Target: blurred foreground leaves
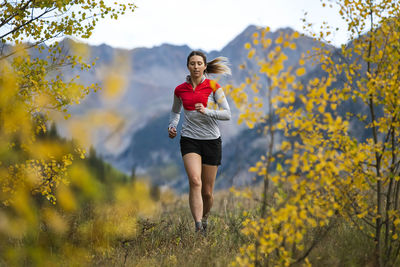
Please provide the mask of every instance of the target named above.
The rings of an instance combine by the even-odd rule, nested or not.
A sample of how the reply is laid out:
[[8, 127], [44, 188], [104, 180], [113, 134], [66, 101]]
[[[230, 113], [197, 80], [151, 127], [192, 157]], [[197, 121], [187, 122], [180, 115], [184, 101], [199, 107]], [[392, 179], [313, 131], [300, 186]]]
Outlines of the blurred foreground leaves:
[[[70, 45], [70, 52], [58, 43], [59, 37], [88, 38], [101, 18], [109, 17], [115, 19], [129, 11], [134, 12], [135, 4], [106, 3], [102, 1], [85, 0], [69, 1], [54, 0], [49, 1], [0, 1], [0, 8], [0, 241], [0, 266], [17, 266], [92, 265], [99, 254], [104, 255], [110, 252], [110, 244], [116, 240], [130, 238], [136, 234], [136, 217], [152, 211], [153, 204], [148, 185], [120, 173], [97, 157], [95, 151], [91, 149], [87, 159], [86, 149], [91, 145], [91, 133], [99, 128], [98, 120], [114, 129], [123, 125], [120, 118], [113, 112], [105, 110], [86, 119], [78, 130], [72, 128], [73, 140], [66, 140], [58, 136], [55, 125], [49, 127], [52, 121], [71, 118], [68, 110], [71, 105], [78, 104], [91, 92], [101, 88], [96, 84], [84, 85], [79, 82], [79, 76], [65, 78], [65, 69], [77, 68], [89, 71], [96, 63], [88, 62], [90, 53], [83, 44]], [[124, 85], [123, 80], [112, 73], [104, 76], [107, 97], [116, 97]]]
[[[37, 135], [35, 144], [46, 147], [50, 153], [52, 148], [69, 152], [69, 157], [53, 157], [48, 161], [43, 160], [39, 162], [28, 160], [30, 164], [21, 163], [12, 174], [16, 177], [13, 181], [11, 175], [2, 177], [2, 182], [0, 218], [0, 239], [3, 240], [0, 245], [0, 263], [8, 265], [48, 265], [58, 263], [77, 265], [89, 265], [96, 256], [111, 252], [113, 244], [117, 241], [134, 237], [136, 233], [136, 221], [138, 216], [151, 213], [154, 208], [154, 202], [150, 196], [150, 187], [145, 183], [119, 172], [99, 158], [93, 148], [86, 159], [80, 159], [80, 154], [74, 151], [74, 142], [64, 140], [57, 136], [50, 136], [50, 132], [54, 135], [55, 129], [51, 131]], [[60, 178], [57, 183], [49, 179], [58, 174]], [[20, 150], [19, 157], [25, 157], [24, 152]], [[25, 175], [23, 180], [18, 175]], [[38, 190], [45, 187], [45, 191]]]

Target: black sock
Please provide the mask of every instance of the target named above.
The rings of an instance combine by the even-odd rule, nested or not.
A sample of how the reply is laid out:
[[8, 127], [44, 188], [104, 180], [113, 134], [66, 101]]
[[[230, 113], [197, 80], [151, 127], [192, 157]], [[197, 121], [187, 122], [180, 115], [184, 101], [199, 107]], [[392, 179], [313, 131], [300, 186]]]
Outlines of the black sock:
[[201, 230], [202, 226], [202, 222], [200, 220], [199, 222], [195, 222], [195, 227], [196, 231], [197, 231]]

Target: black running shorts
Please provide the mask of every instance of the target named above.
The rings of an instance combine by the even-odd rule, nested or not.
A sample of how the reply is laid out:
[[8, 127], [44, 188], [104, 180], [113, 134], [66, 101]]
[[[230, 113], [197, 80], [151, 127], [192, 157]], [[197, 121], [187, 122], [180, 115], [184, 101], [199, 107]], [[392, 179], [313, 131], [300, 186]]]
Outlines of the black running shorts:
[[213, 165], [221, 165], [222, 148], [222, 144], [221, 137], [217, 139], [207, 140], [202, 140], [194, 139], [182, 136], [181, 135], [180, 144], [182, 157], [188, 153], [196, 153], [200, 155], [202, 159], [202, 164]]

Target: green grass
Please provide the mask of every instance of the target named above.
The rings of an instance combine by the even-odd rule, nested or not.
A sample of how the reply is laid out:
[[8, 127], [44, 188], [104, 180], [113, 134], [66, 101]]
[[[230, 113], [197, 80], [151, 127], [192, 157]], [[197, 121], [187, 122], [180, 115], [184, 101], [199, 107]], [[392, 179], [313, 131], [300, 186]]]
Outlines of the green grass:
[[194, 224], [189, 208], [187, 195], [173, 200], [166, 204], [160, 203], [160, 211], [151, 218], [143, 218], [138, 221], [137, 235], [133, 239], [121, 240], [115, 248], [113, 253], [106, 258], [99, 259], [98, 263], [102, 265], [127, 266], [228, 266], [235, 258], [241, 245], [248, 239], [240, 232], [243, 219], [243, 211], [248, 210], [250, 202], [234, 197], [231, 193], [221, 192], [215, 196], [214, 206], [209, 218], [208, 233], [205, 237], [194, 231]]
[[[158, 205], [158, 211], [151, 216], [141, 217], [136, 223], [136, 234], [133, 238], [115, 241], [104, 254], [95, 252], [90, 265], [98, 266], [227, 266], [234, 261], [239, 252], [239, 248], [254, 241], [245, 236], [241, 233], [242, 223], [245, 219], [244, 212], [253, 217], [257, 211], [258, 202], [244, 197], [238, 197], [227, 191], [220, 191], [215, 194], [214, 205], [209, 220], [208, 235], [204, 237], [194, 231], [194, 224], [189, 207], [187, 194], [180, 197], [161, 193], [161, 199]], [[308, 256], [312, 266], [371, 266], [373, 246], [373, 240], [363, 235], [359, 231], [343, 220], [337, 219], [334, 225], [327, 234], [322, 237]], [[321, 237], [321, 229], [314, 229], [308, 234], [306, 248], [311, 244], [316, 236]], [[303, 266], [303, 262], [293, 266]]]
[[348, 223], [339, 220], [336, 225], [329, 231], [327, 235], [310, 254], [310, 262], [315, 266], [373, 266], [373, 259], [374, 243], [372, 238], [367, 236]]

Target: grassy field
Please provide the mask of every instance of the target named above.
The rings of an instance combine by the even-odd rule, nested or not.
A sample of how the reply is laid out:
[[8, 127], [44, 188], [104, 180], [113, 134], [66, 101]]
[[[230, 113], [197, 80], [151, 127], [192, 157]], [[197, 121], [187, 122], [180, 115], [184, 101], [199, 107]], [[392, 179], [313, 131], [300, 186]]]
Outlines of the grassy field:
[[[142, 217], [137, 223], [137, 233], [134, 238], [120, 241], [104, 255], [98, 255], [91, 262], [99, 266], [228, 266], [235, 260], [241, 246], [254, 242], [241, 233], [242, 223], [245, 218], [244, 213], [255, 213], [257, 209], [257, 201], [238, 196], [228, 191], [220, 191], [215, 194], [214, 205], [209, 220], [209, 230], [206, 237], [194, 232], [194, 225], [188, 205], [188, 195], [178, 197], [171, 194], [164, 195], [158, 204], [158, 212], [152, 216]], [[370, 239], [362, 235], [348, 224], [338, 220], [330, 232], [321, 239], [309, 255], [309, 260], [313, 266], [369, 266], [373, 244]], [[319, 232], [310, 233], [310, 237], [314, 238]], [[293, 266], [303, 266], [303, 262]]]
[[194, 232], [194, 225], [188, 205], [188, 196], [175, 197], [170, 195], [167, 200], [163, 199], [159, 202], [159, 211], [150, 218], [142, 218], [138, 221], [137, 234], [135, 238], [128, 240], [121, 240], [108, 257], [99, 258], [99, 265], [130, 266], [228, 266], [235, 258], [241, 245], [246, 242], [245, 236], [240, 232], [244, 218], [243, 211], [253, 209], [254, 203], [239, 197], [234, 197], [232, 193], [226, 192], [218, 192], [215, 197], [213, 210], [209, 218], [209, 230], [206, 237]]

